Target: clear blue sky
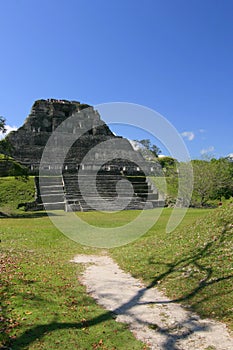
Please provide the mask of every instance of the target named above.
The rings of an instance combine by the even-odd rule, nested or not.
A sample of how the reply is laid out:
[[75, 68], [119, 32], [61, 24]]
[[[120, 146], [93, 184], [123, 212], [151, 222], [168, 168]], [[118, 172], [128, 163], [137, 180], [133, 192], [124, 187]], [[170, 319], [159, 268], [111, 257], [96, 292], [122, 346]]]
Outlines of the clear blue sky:
[[106, 102], [122, 101], [140, 104], [156, 110], [168, 119], [180, 133], [189, 132], [184, 139], [193, 158], [201, 157], [201, 150], [209, 150], [217, 157], [233, 153], [233, 0], [227, 0], [0, 0], [0, 77], [1, 81], [0, 114], [6, 118], [9, 125], [22, 126], [34, 100], [51, 97], [77, 100], [94, 105]]

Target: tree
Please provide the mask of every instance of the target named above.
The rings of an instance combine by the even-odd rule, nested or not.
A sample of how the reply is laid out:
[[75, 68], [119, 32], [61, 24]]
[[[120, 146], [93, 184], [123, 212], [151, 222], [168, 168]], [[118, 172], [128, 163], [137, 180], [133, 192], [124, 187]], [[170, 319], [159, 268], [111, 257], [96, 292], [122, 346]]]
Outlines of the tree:
[[193, 200], [194, 204], [199, 204], [203, 207], [209, 199], [210, 199], [214, 184], [213, 183], [213, 175], [212, 170], [210, 164], [210, 162], [202, 160], [196, 160], [192, 161], [192, 164], [194, 176]]
[[158, 146], [154, 145], [152, 145], [150, 149], [151, 153], [152, 152], [157, 158], [160, 153], [161, 155], [161, 151]]
[[0, 132], [5, 133], [6, 131], [5, 123], [6, 121], [4, 117], [0, 116]]
[[141, 143], [147, 150], [149, 150], [155, 157], [159, 157], [158, 156], [161, 152], [161, 150], [155, 145], [150, 143], [152, 142], [148, 139], [144, 139], [137, 142]]
[[10, 157], [12, 154], [12, 146], [8, 139], [9, 138], [5, 138], [2, 140], [0, 140], [0, 154], [3, 154], [5, 157], [6, 158]]
[[213, 176], [214, 186], [211, 195], [212, 199], [216, 199], [221, 200], [222, 197], [228, 198], [232, 196], [233, 196], [233, 169], [232, 164], [227, 161], [226, 159], [222, 158], [218, 159], [220, 160], [213, 159], [211, 160], [211, 164], [213, 171]]
[[[7, 137], [3, 138], [5, 139], [0, 140], [0, 154], [2, 154], [7, 158], [12, 155], [12, 146]], [[4, 117], [0, 116], [0, 132], [4, 134], [5, 134], [7, 130], [6, 129], [6, 121]]]
[[164, 157], [162, 157], [158, 159], [158, 161], [161, 166], [163, 170], [166, 175], [166, 176], [170, 176], [174, 175], [177, 176], [177, 173], [178, 161], [172, 157], [168, 156]]
[[151, 145], [151, 141], [148, 139], [145, 139], [137, 141], [142, 144], [146, 149], [150, 150]]
[[231, 164], [223, 159], [216, 160], [215, 158], [210, 161], [204, 160], [196, 160], [192, 161], [194, 176], [193, 202], [193, 203], [199, 204], [203, 206], [210, 200], [221, 200], [222, 197], [228, 198], [233, 195], [233, 181]]
[[[27, 179], [28, 170], [20, 164], [10, 157], [12, 155], [13, 147], [9, 141], [9, 140], [6, 136], [4, 139], [0, 140], [0, 155], [1, 157], [1, 153], [4, 157], [2, 160], [0, 156], [0, 163], [1, 162], [5, 162], [4, 166], [5, 170], [2, 171], [7, 175], [11, 175], [16, 177], [20, 176], [25, 179], [26, 177]], [[4, 134], [7, 130], [6, 129], [6, 121], [4, 117], [0, 116], [0, 132]]]

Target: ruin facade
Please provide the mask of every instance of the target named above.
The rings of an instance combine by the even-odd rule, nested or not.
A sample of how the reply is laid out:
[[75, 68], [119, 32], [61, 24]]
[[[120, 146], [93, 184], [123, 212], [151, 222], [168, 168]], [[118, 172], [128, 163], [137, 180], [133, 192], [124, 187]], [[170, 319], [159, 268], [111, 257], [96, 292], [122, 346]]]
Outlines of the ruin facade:
[[[98, 113], [89, 105], [74, 101], [52, 99], [42, 100], [44, 99], [35, 101], [28, 116], [25, 121], [22, 127], [17, 130], [10, 133], [8, 139], [12, 146], [13, 157], [22, 164], [30, 169], [34, 173], [38, 172], [40, 162], [45, 146], [51, 135], [56, 129], [60, 125], [72, 115], [77, 115], [78, 126], [81, 130], [83, 127], [88, 128], [89, 132], [83, 136], [79, 143], [77, 152], [73, 152], [73, 159], [69, 159], [70, 163], [81, 163], [82, 158], [90, 147], [92, 145], [114, 136], [106, 124], [102, 122]], [[73, 126], [69, 133], [75, 133]], [[62, 149], [62, 145], [55, 145], [54, 146]]]
[[[136, 164], [145, 163], [144, 159], [139, 153], [134, 151], [131, 144], [127, 139], [120, 137], [114, 135], [106, 124], [102, 121], [98, 112], [91, 106], [74, 101], [52, 99], [42, 100], [35, 101], [29, 114], [21, 128], [8, 134], [8, 139], [12, 146], [13, 157], [24, 166], [28, 167], [31, 173], [37, 174], [39, 169], [41, 158], [45, 147], [50, 137], [54, 133], [53, 143], [51, 147], [52, 164], [44, 164], [50, 171], [55, 170], [56, 166], [61, 166], [61, 161], [58, 156], [63, 154], [64, 144], [72, 138], [74, 142], [67, 153], [63, 164], [64, 170], [73, 171], [83, 168], [89, 169], [93, 166], [104, 161], [106, 150], [106, 144], [101, 148], [101, 143], [111, 140], [111, 147], [114, 151], [116, 161], [111, 165], [106, 157], [108, 164], [105, 168], [111, 170], [118, 168], [124, 169], [132, 172], [139, 171], [138, 166], [133, 166], [127, 159], [133, 159]], [[89, 160], [89, 164], [84, 164], [83, 160], [86, 154], [96, 145], [100, 145], [98, 150]], [[58, 140], [55, 132], [59, 126], [63, 125], [67, 121], [66, 129], [63, 135], [58, 134]], [[148, 164], [147, 165], [148, 171], [153, 173], [158, 170], [156, 164]], [[56, 165], [52, 154], [56, 152], [57, 164]], [[125, 159], [123, 163], [120, 160]]]
[[[122, 190], [122, 199], [132, 197], [127, 207], [129, 209], [143, 209], [144, 205], [149, 197], [151, 208], [161, 205], [157, 189], [151, 184], [146, 176], [152, 174], [158, 174], [159, 168], [157, 164], [146, 162], [141, 154], [135, 151], [128, 140], [114, 135], [106, 124], [102, 121], [98, 112], [91, 106], [75, 101], [49, 99], [45, 100], [37, 100], [33, 105], [30, 113], [22, 127], [10, 133], [7, 137], [12, 146], [13, 156], [16, 160], [29, 169], [30, 173], [36, 175], [36, 190], [35, 209], [41, 209], [45, 206], [50, 209], [83, 210], [90, 210], [91, 205], [86, 203], [79, 188], [80, 182], [80, 175], [86, 189], [90, 189], [93, 172], [98, 171], [98, 193], [102, 193], [102, 198], [106, 199], [102, 210], [108, 210], [110, 205], [117, 197], [117, 183], [122, 179], [127, 180], [132, 184], [133, 194], [126, 188]], [[99, 196], [92, 191], [87, 191], [91, 203], [100, 203]]]

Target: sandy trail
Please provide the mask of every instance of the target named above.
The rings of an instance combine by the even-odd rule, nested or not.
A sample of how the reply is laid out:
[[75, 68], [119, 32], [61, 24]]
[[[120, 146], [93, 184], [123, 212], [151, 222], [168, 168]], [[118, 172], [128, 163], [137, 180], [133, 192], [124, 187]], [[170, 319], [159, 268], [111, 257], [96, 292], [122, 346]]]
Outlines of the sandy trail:
[[185, 310], [181, 305], [172, 302], [162, 293], [155, 288], [147, 289], [141, 282], [119, 268], [119, 267], [109, 256], [77, 255], [72, 261], [76, 263], [88, 264], [80, 280], [86, 287], [89, 294], [101, 305], [106, 309], [114, 312], [117, 316], [116, 321], [127, 323], [136, 338], [144, 342], [151, 350], [233, 350], [233, 339], [228, 332], [225, 325], [208, 319], [200, 319], [198, 315]]

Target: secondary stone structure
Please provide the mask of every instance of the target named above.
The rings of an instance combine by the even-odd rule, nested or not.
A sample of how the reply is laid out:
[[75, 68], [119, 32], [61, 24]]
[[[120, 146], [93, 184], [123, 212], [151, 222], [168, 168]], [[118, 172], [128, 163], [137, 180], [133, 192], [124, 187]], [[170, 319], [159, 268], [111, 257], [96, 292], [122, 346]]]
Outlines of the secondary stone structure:
[[159, 196], [157, 189], [152, 185], [146, 175], [159, 173], [158, 164], [146, 162], [140, 153], [135, 151], [128, 140], [114, 135], [106, 124], [102, 121], [98, 112], [91, 106], [74, 101], [51, 99], [35, 101], [30, 113], [22, 127], [8, 135], [8, 139], [12, 146], [14, 158], [23, 165], [28, 167], [30, 173], [35, 175], [36, 191], [36, 202], [27, 205], [28, 209], [58, 209], [87, 211], [95, 209], [106, 210], [121, 210], [122, 206], [126, 209], [136, 209], [151, 208], [163, 205], [163, 201]]

